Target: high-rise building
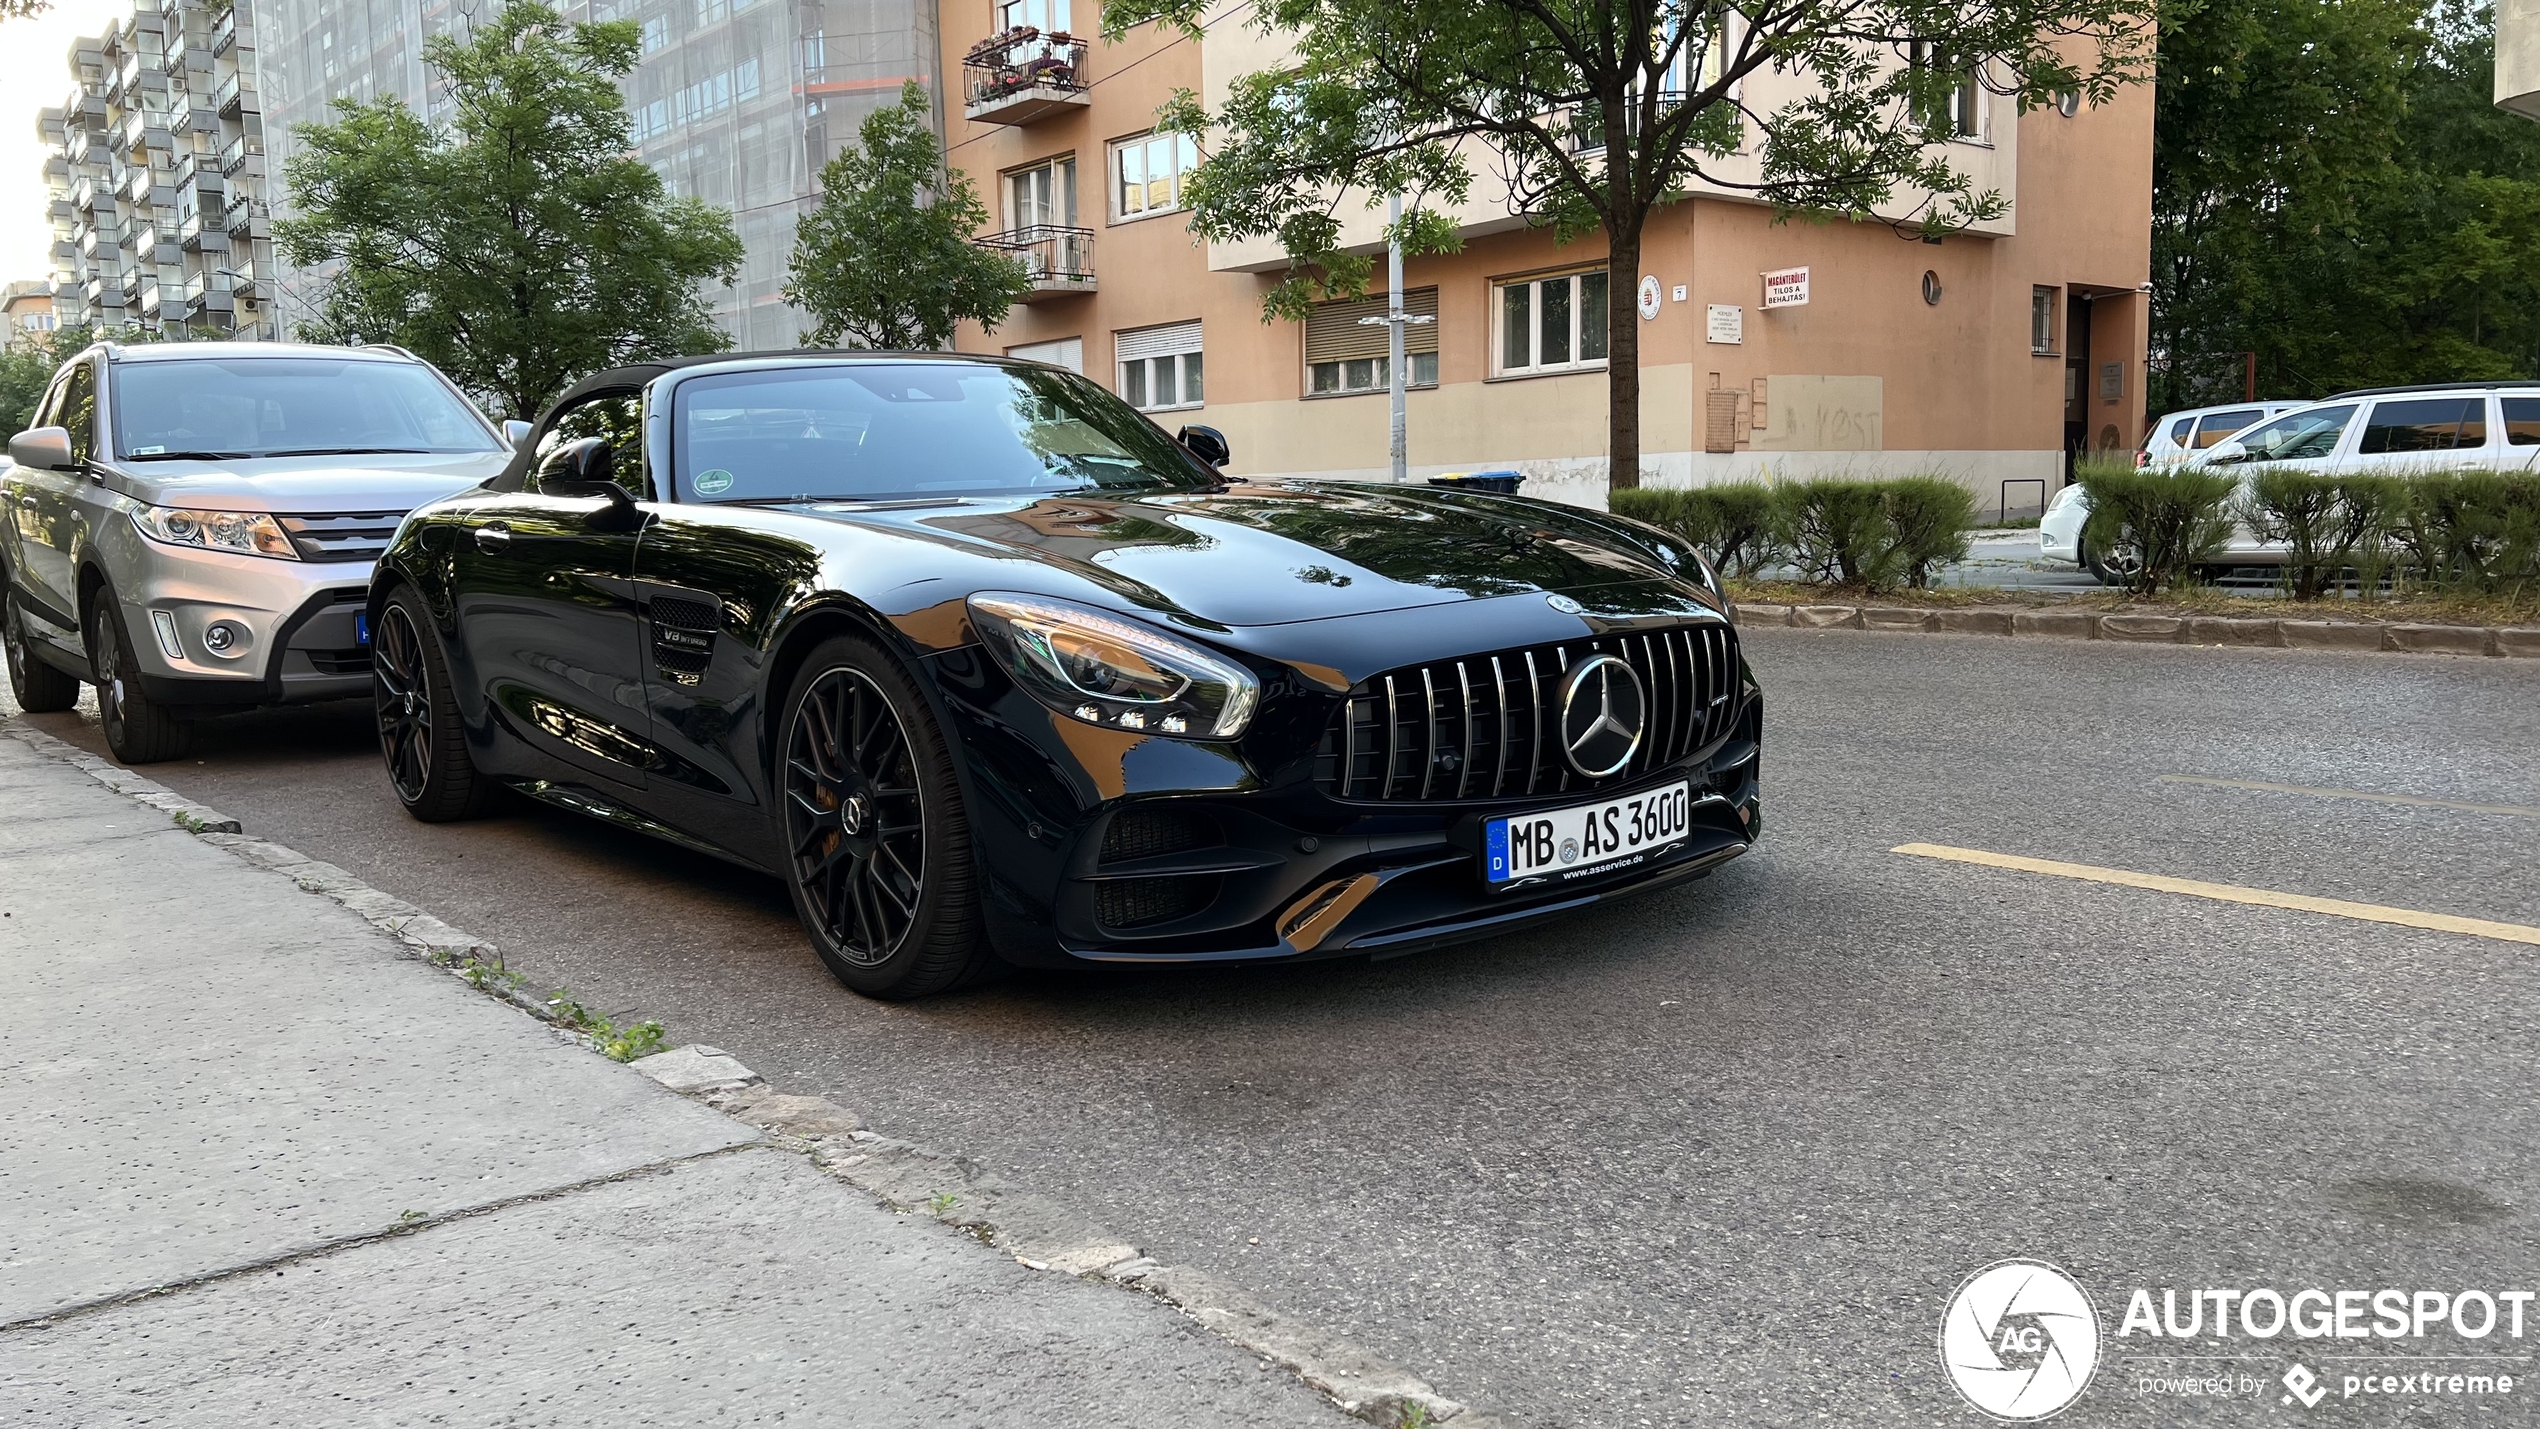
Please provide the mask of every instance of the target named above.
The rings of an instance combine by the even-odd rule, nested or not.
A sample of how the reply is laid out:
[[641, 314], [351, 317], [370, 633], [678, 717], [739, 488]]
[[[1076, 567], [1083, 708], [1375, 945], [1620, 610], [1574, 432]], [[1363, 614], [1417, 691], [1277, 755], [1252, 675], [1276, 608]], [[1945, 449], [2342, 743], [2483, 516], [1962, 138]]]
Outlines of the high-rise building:
[[[743, 348], [789, 347], [797, 343], [805, 321], [781, 298], [797, 217], [812, 199], [819, 170], [874, 106], [894, 100], [905, 79], [932, 84], [933, 8], [915, 0], [574, 0], [557, 8], [570, 20], [629, 20], [639, 25], [643, 57], [624, 83], [636, 151], [676, 192], [731, 209], [746, 253], [738, 282], [706, 292], [719, 320]], [[336, 99], [397, 95], [428, 120], [444, 116], [449, 99], [423, 62], [424, 39], [488, 16], [501, 0], [463, 6], [447, 0], [260, 0], [260, 62], [274, 174], [289, 162], [293, 126], [326, 120]], [[294, 275], [285, 301], [316, 297], [316, 283]]]
[[264, 195], [263, 130], [256, 91], [253, 24], [248, 0], [138, 0], [131, 15], [99, 37], [76, 40], [68, 53], [71, 88], [63, 106], [40, 111], [39, 130], [59, 147], [46, 164], [52, 192], [56, 314], [60, 323], [146, 329], [164, 336], [274, 337], [273, 260]]

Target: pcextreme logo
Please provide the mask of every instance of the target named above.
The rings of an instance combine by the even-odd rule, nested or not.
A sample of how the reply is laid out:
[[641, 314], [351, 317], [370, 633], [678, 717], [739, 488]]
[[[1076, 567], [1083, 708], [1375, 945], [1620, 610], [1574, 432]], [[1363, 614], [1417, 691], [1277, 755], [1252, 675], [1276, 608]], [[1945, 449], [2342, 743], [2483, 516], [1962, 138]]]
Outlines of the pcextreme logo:
[[2090, 1382], [2099, 1360], [2100, 1325], [2094, 1305], [2080, 1285], [2056, 1266], [2037, 1260], [2005, 1259], [1979, 1269], [1960, 1286], [1945, 1310], [1940, 1335], [1941, 1359], [1953, 1385], [1974, 1409], [2004, 1421], [2034, 1421], [2054, 1416], [2075, 1401]]

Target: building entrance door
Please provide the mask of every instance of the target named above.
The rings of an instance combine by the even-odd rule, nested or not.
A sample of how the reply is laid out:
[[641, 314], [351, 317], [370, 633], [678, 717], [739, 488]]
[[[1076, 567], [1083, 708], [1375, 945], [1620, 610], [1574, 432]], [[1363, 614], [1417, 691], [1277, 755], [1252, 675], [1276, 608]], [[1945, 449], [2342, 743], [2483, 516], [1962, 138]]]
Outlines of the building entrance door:
[[2090, 380], [2091, 328], [2092, 302], [2086, 297], [2072, 293], [2068, 286], [2064, 333], [2065, 341], [2064, 390], [2063, 477], [2066, 485], [2073, 480], [2078, 459], [2088, 450], [2091, 387]]

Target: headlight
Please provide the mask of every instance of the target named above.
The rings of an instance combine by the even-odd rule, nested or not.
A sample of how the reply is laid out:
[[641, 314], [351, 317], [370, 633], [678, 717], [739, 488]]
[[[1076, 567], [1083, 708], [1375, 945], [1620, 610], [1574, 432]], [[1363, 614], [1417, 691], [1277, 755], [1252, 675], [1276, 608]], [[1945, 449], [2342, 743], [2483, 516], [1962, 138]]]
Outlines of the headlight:
[[1257, 704], [1259, 685], [1251, 672], [1229, 659], [1130, 620], [1067, 602], [1037, 596], [980, 594], [967, 601], [974, 625], [1008, 672], [1034, 696], [1057, 711], [1090, 724], [1198, 739], [1231, 739], [1241, 734]]
[[210, 511], [149, 506], [136, 509], [133, 518], [144, 534], [155, 540], [173, 545], [290, 560], [300, 560], [298, 551], [277, 521], [269, 514]]

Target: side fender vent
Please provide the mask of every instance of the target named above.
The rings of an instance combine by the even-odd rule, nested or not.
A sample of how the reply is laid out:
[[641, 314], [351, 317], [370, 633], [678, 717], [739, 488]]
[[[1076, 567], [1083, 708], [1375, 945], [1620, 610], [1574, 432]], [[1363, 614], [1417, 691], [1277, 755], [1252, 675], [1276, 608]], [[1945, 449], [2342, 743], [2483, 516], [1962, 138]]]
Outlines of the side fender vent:
[[703, 601], [678, 597], [656, 596], [649, 603], [653, 651], [659, 676], [669, 683], [692, 687], [698, 685], [711, 662], [715, 638], [720, 628], [719, 609]]

